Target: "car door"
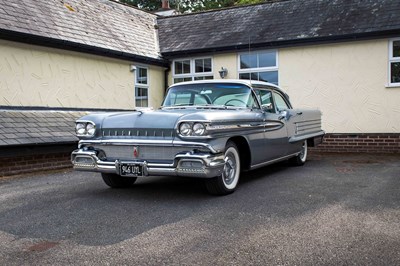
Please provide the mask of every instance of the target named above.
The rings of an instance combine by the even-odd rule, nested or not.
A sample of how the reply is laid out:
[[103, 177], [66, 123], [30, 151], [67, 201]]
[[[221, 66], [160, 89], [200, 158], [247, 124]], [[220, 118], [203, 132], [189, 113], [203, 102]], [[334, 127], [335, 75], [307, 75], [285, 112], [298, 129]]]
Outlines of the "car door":
[[282, 150], [286, 150], [284, 155], [292, 154], [298, 152], [301, 148], [302, 143], [289, 143], [289, 139], [295, 134], [295, 124], [298, 120], [299, 116], [301, 115], [298, 111], [294, 110], [291, 106], [279, 92], [274, 91], [273, 94], [279, 120], [285, 123], [286, 134], [286, 138], [282, 144]]
[[258, 92], [260, 101], [262, 105], [264, 112], [264, 148], [263, 157], [264, 161], [270, 161], [281, 157], [286, 154], [286, 149], [285, 144], [287, 140], [287, 136], [286, 121], [281, 117], [281, 113], [278, 112], [274, 99], [272, 90], [263, 89], [259, 89]]

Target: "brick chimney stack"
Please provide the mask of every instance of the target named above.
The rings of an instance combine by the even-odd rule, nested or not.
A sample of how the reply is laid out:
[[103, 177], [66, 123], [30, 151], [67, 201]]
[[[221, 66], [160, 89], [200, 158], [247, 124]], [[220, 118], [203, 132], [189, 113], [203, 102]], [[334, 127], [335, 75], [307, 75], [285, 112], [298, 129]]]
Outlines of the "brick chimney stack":
[[169, 2], [169, 0], [162, 0], [162, 9], [170, 9]]

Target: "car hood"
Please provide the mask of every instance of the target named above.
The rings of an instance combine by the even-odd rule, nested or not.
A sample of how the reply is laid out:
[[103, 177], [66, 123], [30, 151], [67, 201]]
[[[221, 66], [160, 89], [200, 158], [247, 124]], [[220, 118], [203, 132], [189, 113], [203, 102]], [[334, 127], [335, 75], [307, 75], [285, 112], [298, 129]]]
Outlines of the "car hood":
[[165, 138], [173, 138], [176, 134], [176, 130], [177, 124], [181, 121], [208, 121], [214, 123], [221, 123], [225, 124], [231, 121], [250, 121], [254, 119], [254, 114], [248, 110], [241, 110], [241, 111], [230, 109], [217, 109], [192, 107], [194, 108], [181, 108], [139, 111], [127, 112], [90, 114], [79, 119], [81, 121], [90, 121], [94, 122], [99, 130], [94, 138], [133, 138], [155, 138], [160, 137]]
[[183, 114], [178, 112], [166, 112], [159, 110], [155, 111], [141, 111], [118, 113], [112, 114], [104, 118], [102, 124], [102, 128], [140, 128], [150, 128], [148, 129], [156, 128], [173, 129], [177, 121]]
[[128, 112], [112, 113], [104, 116], [101, 122], [101, 127], [104, 129], [116, 129], [120, 128], [143, 129], [173, 129], [179, 121], [183, 120], [200, 121], [226, 121], [230, 119], [248, 120], [250, 116], [250, 112], [239, 112], [236, 110], [222, 110], [210, 109], [188, 108], [184, 108], [180, 109], [167, 109], [140, 111]]

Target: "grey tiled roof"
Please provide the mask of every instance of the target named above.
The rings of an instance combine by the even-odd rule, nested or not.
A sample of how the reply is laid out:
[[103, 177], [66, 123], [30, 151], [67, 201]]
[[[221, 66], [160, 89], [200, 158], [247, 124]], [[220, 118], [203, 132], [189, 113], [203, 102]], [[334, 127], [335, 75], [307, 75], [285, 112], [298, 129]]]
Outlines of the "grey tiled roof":
[[156, 16], [152, 14], [108, 0], [20, 0], [16, 1], [4, 0], [0, 0], [0, 30], [4, 30], [70, 42], [91, 47], [96, 47], [108, 50], [115, 51], [156, 59], [160, 58], [157, 40], [157, 33], [155, 28], [156, 22]]
[[165, 55], [194, 52], [224, 50], [221, 48], [244, 49], [248, 47], [250, 41], [252, 47], [263, 47], [285, 45], [291, 45], [299, 43], [329, 40], [352, 39], [385, 34], [389, 35], [395, 33], [400, 34], [400, 0], [289, 0], [242, 7], [238, 7], [194, 14], [158, 18], [161, 53]]
[[78, 141], [78, 139], [75, 135], [75, 120], [80, 117], [88, 113], [85, 112], [67, 111], [26, 111], [0, 110], [0, 147], [2, 146], [41, 144], [46, 144], [72, 142]]

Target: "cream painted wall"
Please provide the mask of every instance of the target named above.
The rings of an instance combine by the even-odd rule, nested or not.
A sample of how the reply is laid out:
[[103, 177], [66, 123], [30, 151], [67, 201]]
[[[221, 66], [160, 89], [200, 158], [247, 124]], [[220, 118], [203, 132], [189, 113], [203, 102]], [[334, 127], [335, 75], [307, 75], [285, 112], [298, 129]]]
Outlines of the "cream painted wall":
[[280, 86], [290, 95], [292, 103], [297, 107], [319, 107], [323, 113], [323, 128], [330, 133], [400, 133], [400, 88], [385, 88], [388, 81], [388, 40], [376, 40], [372, 41], [361, 41], [346, 43], [279, 49], [279, 76]]
[[228, 70], [228, 75], [224, 78], [227, 79], [233, 79], [238, 78], [237, 69], [238, 69], [237, 54], [235, 53], [231, 53], [227, 54], [213, 55], [213, 64], [214, 78], [219, 80], [220, 76], [219, 71], [220, 71], [222, 66]]
[[[37, 106], [60, 107], [97, 108], [121, 108], [125, 109], [134, 108], [134, 74], [130, 70], [131, 62], [55, 49], [41, 47], [0, 40], [0, 105], [9, 106]], [[164, 68], [150, 66], [150, 106], [159, 107], [164, 92]]]
[[[294, 106], [300, 108], [319, 108], [323, 113], [323, 129], [329, 133], [400, 133], [400, 87], [394, 88], [387, 88], [388, 78], [388, 50], [389, 42], [386, 38], [380, 40], [360, 41], [322, 45], [316, 45], [278, 49], [279, 84], [290, 96]], [[219, 78], [219, 71], [223, 66], [228, 69], [228, 78], [238, 78], [238, 71], [237, 53], [213, 55], [214, 78]], [[172, 84], [172, 76], [170, 71], [169, 76], [169, 84]]]
[[165, 76], [165, 69], [163, 68], [158, 67], [154, 66], [150, 66], [149, 69], [149, 74], [150, 80], [149, 84], [150, 88], [149, 95], [149, 107], [158, 108], [160, 107], [165, 95], [165, 80], [164, 82]]

